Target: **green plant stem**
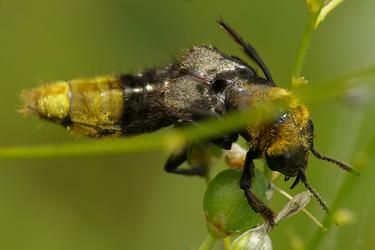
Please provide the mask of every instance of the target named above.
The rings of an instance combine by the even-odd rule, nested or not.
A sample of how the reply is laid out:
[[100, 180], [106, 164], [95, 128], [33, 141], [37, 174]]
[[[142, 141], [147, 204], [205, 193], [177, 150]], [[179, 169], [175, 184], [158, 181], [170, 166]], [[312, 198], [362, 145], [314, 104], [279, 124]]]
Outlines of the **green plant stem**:
[[323, 7], [318, 18], [316, 23], [316, 27], [325, 19], [327, 15], [335, 9], [339, 5], [344, 1], [342, 0], [330, 0], [330, 2]]
[[[186, 141], [202, 140], [208, 137], [243, 127], [245, 124], [250, 125], [255, 120], [248, 117], [260, 116], [253, 110], [246, 110], [241, 112], [228, 114], [223, 120], [213, 120], [200, 123], [200, 127], [189, 127], [173, 130], [161, 131], [154, 133], [130, 138], [126, 138], [84, 142], [78, 142], [50, 145], [38, 145], [7, 147], [0, 148], [0, 159], [23, 159], [46, 158], [96, 156], [101, 155], [111, 155], [152, 150], [170, 150], [180, 145]], [[374, 83], [375, 75], [375, 66], [373, 65], [368, 68], [353, 72], [342, 77], [321, 83], [303, 86], [297, 90], [295, 90], [295, 94], [307, 105], [320, 104], [325, 101], [345, 94], [347, 90], [355, 86], [355, 84], [366, 86]], [[357, 79], [348, 86], [347, 80]]]
[[293, 87], [296, 87], [300, 85], [301, 81], [301, 75], [302, 69], [311, 40], [313, 33], [315, 29], [315, 25], [317, 21], [318, 17], [323, 6], [323, 1], [321, 0], [317, 0], [317, 9], [311, 10], [309, 12], [309, 17], [307, 23], [306, 23], [304, 32], [302, 40], [292, 72], [292, 77], [291, 82]]
[[223, 239], [224, 247], [225, 250], [231, 250], [231, 241], [229, 237], [227, 237]]
[[207, 234], [206, 238], [204, 240], [199, 248], [199, 250], [209, 250], [213, 248], [217, 240], [218, 239], [214, 237], [210, 234]]
[[[129, 138], [124, 138], [113, 140], [105, 140], [80, 143], [74, 143], [58, 145], [46, 145], [18, 147], [0, 148], [0, 159], [20, 159], [58, 157], [87, 156], [100, 155], [119, 154], [127, 152], [133, 152], [149, 150], [170, 150], [180, 146], [187, 142], [197, 141], [220, 135], [228, 131], [232, 131], [244, 126], [245, 124], [250, 125], [256, 122], [264, 121], [272, 119], [273, 114], [287, 108], [286, 106], [279, 103], [273, 103], [257, 110], [249, 109], [242, 112], [237, 112], [226, 115], [224, 119], [213, 119], [200, 123], [199, 126], [188, 126], [180, 129], [172, 130], [165, 130], [155, 133]], [[249, 119], [249, 117], [257, 117], [257, 119]]]

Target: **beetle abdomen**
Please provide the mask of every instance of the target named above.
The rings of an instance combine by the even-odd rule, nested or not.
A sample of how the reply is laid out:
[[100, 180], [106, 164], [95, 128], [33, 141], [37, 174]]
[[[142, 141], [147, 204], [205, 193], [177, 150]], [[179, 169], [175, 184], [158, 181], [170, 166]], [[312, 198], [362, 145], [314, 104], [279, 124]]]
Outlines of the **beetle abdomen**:
[[45, 119], [58, 123], [80, 134], [97, 137], [103, 135], [121, 135], [121, 123], [124, 105], [124, 101], [123, 84], [119, 78], [112, 76], [102, 76], [90, 79], [81, 79], [57, 82], [35, 88], [29, 91], [24, 91], [22, 94], [24, 101], [24, 107], [20, 112], [27, 113], [34, 113]]

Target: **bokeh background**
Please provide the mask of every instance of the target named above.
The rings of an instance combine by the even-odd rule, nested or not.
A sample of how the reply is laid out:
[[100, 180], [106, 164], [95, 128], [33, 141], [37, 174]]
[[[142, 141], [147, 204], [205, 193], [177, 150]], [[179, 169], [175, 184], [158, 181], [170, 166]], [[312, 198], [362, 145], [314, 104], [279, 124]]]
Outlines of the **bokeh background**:
[[[305, 1], [290, 0], [284, 1], [241, 0], [237, 1], [158, 0], [154, 1], [136, 0], [33, 0], [1, 0], [0, 5], [0, 109], [1, 113], [0, 146], [35, 145], [46, 143], [60, 143], [87, 140], [69, 135], [63, 128], [34, 118], [24, 119], [16, 111], [19, 106], [19, 92], [44, 82], [111, 73], [137, 72], [146, 67], [165, 64], [183, 48], [202, 43], [212, 44], [229, 53], [243, 56], [237, 46], [214, 22], [219, 17], [223, 17], [247, 39], [251, 41], [265, 60], [279, 85], [288, 87], [291, 71], [301, 39], [307, 15]], [[9, 160], [0, 162], [0, 249], [14, 250], [51, 249], [71, 250], [136, 249], [192, 249], [200, 245], [206, 234], [202, 205], [202, 201], [206, 185], [202, 179], [167, 175], [162, 169], [167, 155], [163, 150], [114, 156], [29, 160]], [[375, 2], [371, 0], [351, 1], [347, 0], [329, 16], [314, 35], [303, 72], [313, 85], [375, 64]], [[356, 102], [351, 102], [346, 98], [336, 98], [311, 106], [317, 134], [316, 145], [321, 151], [351, 162], [374, 135], [375, 105], [373, 88], [368, 87], [356, 93]], [[374, 172], [370, 155], [367, 169], [340, 206], [355, 213], [355, 223], [338, 228], [333, 227], [321, 244], [321, 249], [373, 249], [375, 245], [374, 228], [375, 213]], [[275, 249], [289, 249], [308, 240], [317, 227], [302, 213], [277, 226], [271, 234]], [[333, 200], [346, 173], [326, 163], [310, 159], [309, 180], [329, 203]], [[324, 214], [314, 200], [308, 207], [318, 218], [323, 218]], [[287, 200], [276, 194], [271, 206], [278, 210]], [[293, 193], [304, 189], [299, 186]], [[280, 181], [279, 186], [288, 187]]]

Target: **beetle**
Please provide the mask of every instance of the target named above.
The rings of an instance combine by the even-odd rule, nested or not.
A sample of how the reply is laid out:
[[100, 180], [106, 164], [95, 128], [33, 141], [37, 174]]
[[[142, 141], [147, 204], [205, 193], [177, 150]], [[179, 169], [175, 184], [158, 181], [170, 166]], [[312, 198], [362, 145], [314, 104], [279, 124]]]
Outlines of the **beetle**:
[[[313, 146], [314, 129], [309, 111], [291, 92], [276, 86], [269, 70], [254, 48], [227, 24], [222, 20], [218, 20], [219, 25], [240, 45], [247, 56], [262, 70], [263, 76], [259, 75], [254, 68], [238, 57], [227, 55], [211, 45], [196, 46], [188, 50], [174, 62], [165, 67], [149, 69], [137, 75], [129, 74], [101, 76], [89, 79], [79, 79], [50, 83], [21, 93], [25, 105], [20, 111], [25, 114], [33, 113], [44, 119], [58, 123], [76, 133], [98, 138], [105, 136], [123, 136], [151, 132], [164, 127], [191, 124], [197, 125], [199, 121], [211, 118], [219, 118], [228, 113], [248, 109], [258, 109], [273, 103], [280, 103], [282, 107], [271, 120], [253, 122], [237, 131], [213, 137], [209, 142], [228, 150], [240, 135], [247, 141], [248, 145], [242, 176], [239, 185], [251, 207], [273, 226], [274, 212], [255, 196], [251, 189], [251, 180], [254, 175], [254, 159], [263, 159], [269, 168], [284, 175], [286, 180], [295, 176], [291, 189], [301, 181], [320, 203], [323, 209], [328, 210], [328, 206], [314, 189], [308, 184], [305, 172], [310, 151], [317, 158], [336, 164], [343, 169], [350, 172], [357, 172], [345, 162], [320, 154]], [[187, 170], [178, 167], [187, 160], [188, 146], [171, 154], [165, 165], [165, 171], [172, 173], [186, 175], [205, 175], [205, 166], [193, 166]]]

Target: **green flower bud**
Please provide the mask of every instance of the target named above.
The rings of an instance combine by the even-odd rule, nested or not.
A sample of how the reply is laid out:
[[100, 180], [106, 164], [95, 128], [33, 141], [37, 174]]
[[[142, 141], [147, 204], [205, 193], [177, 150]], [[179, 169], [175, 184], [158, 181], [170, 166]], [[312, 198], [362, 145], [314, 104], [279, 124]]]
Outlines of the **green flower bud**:
[[[253, 210], [248, 203], [244, 194], [243, 190], [240, 189], [239, 182], [243, 171], [236, 169], [227, 169], [218, 174], [209, 184], [204, 197], [204, 209], [208, 230], [213, 236], [222, 238], [234, 234], [239, 234], [257, 225], [260, 220], [260, 216], [256, 213]], [[268, 182], [264, 175], [256, 169], [254, 178], [252, 180], [252, 190], [258, 198], [265, 202], [266, 202], [266, 192], [268, 188]]]

